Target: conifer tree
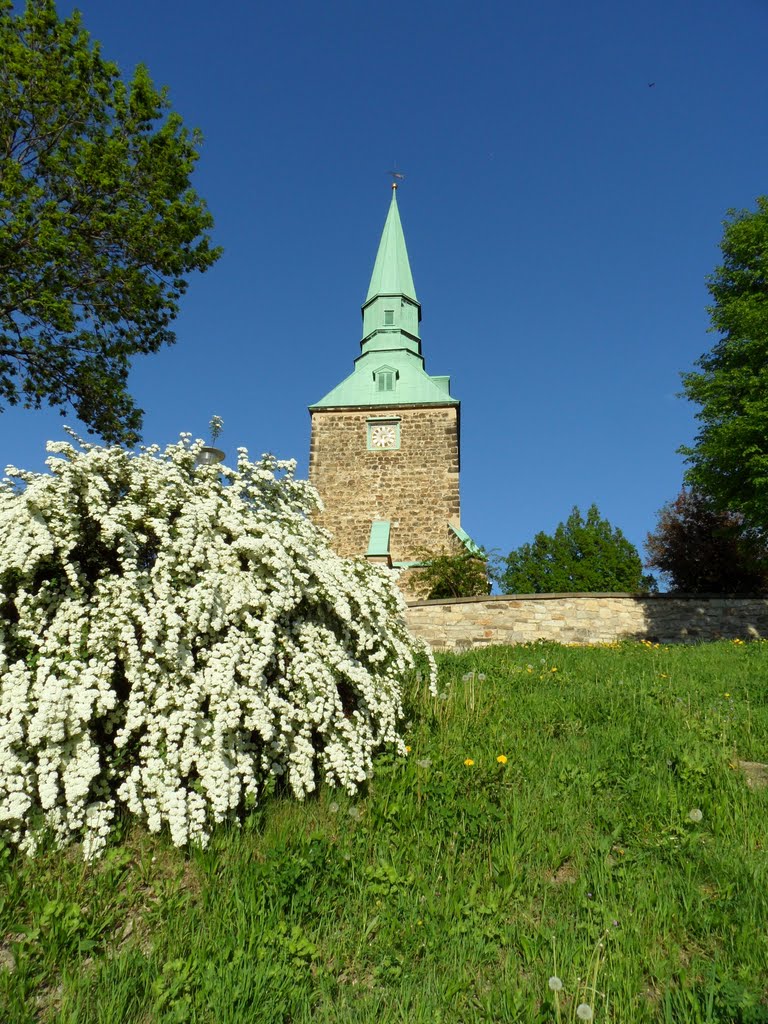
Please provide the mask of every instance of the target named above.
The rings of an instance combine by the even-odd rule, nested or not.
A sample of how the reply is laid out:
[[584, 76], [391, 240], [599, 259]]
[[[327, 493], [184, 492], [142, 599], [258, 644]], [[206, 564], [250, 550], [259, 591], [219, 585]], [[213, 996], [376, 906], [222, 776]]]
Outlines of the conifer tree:
[[585, 519], [575, 506], [566, 522], [559, 524], [553, 535], [539, 532], [531, 543], [526, 543], [508, 555], [499, 578], [503, 593], [634, 592], [656, 589], [652, 577], [643, 575], [641, 559], [636, 549], [620, 530], [601, 517], [597, 506], [592, 504]]

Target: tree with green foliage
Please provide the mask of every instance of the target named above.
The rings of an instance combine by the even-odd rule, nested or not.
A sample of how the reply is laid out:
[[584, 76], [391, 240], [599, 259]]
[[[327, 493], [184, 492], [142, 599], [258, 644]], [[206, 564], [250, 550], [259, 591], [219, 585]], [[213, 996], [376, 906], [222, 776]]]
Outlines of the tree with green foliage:
[[701, 425], [693, 446], [680, 448], [690, 466], [686, 476], [689, 483], [714, 498], [719, 508], [743, 514], [748, 524], [768, 535], [768, 196], [758, 197], [756, 211], [730, 211], [721, 244], [723, 262], [708, 279], [707, 285], [714, 302], [708, 309], [713, 331], [722, 335], [714, 347], [697, 361], [700, 371], [683, 375], [685, 395], [700, 406], [696, 416]]
[[733, 593], [748, 594], [765, 592], [768, 588], [768, 545], [756, 532], [745, 526], [743, 517], [738, 513], [720, 511], [709, 496], [694, 490], [683, 490], [675, 500], [664, 505], [660, 511], [655, 531], [648, 534], [645, 546], [648, 556], [646, 567], [659, 570], [673, 590], [686, 593]]
[[422, 552], [420, 556], [424, 564], [413, 572], [412, 579], [414, 589], [422, 593], [427, 600], [488, 595], [491, 588], [487, 558], [484, 553], [478, 554], [468, 551], [464, 551], [457, 554]]
[[0, 381], [0, 402], [6, 405], [73, 407], [82, 422], [108, 440], [135, 441], [143, 418], [126, 389], [131, 355], [154, 352], [176, 339], [171, 327], [189, 271], [206, 271], [221, 253], [209, 243], [213, 217], [189, 184], [201, 141], [198, 132], [186, 130], [179, 115], [172, 112], [165, 90], [156, 90], [145, 67], [138, 66], [128, 86], [82, 27], [79, 14], [60, 20], [53, 0], [27, 0], [25, 13], [15, 13], [12, 0], [0, 0]]
[[653, 578], [643, 574], [642, 562], [636, 549], [620, 530], [601, 517], [597, 506], [592, 504], [585, 519], [575, 506], [566, 522], [558, 525], [553, 535], [539, 532], [532, 543], [527, 543], [510, 553], [504, 561], [499, 581], [503, 593], [622, 592], [647, 592], [656, 588]]

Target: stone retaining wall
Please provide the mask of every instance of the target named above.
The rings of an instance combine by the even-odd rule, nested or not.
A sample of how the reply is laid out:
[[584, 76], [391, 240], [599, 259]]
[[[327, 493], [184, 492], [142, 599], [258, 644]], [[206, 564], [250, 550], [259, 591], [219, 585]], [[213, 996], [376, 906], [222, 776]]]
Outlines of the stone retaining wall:
[[631, 638], [666, 642], [691, 642], [721, 639], [768, 637], [768, 597], [738, 597], [716, 596], [601, 594], [547, 594], [543, 595], [517, 595], [414, 602], [409, 604], [406, 618], [411, 631], [440, 650], [528, 642], [542, 639], [565, 643], [602, 643]]

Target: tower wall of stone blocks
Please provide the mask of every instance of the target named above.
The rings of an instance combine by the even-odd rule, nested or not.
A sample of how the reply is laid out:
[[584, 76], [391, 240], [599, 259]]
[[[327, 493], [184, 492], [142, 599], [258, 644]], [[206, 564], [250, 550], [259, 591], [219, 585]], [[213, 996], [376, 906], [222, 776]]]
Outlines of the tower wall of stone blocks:
[[[373, 520], [387, 520], [390, 524], [390, 551], [392, 562], [416, 561], [426, 552], [458, 552], [462, 546], [448, 524], [460, 525], [458, 407], [454, 404], [362, 409], [313, 409], [309, 477], [326, 506], [316, 520], [333, 534], [335, 550], [344, 557], [365, 553]], [[398, 448], [379, 451], [371, 448], [371, 425], [388, 421], [397, 425]]]

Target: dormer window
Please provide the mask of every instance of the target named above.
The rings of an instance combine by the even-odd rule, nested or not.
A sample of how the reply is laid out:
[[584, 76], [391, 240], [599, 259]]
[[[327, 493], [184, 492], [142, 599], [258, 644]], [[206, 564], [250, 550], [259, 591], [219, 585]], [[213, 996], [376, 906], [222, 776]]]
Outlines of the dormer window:
[[384, 309], [384, 326], [394, 326], [394, 309]]
[[374, 387], [377, 392], [394, 392], [399, 374], [397, 370], [390, 366], [384, 365], [375, 370], [373, 374], [374, 383]]

